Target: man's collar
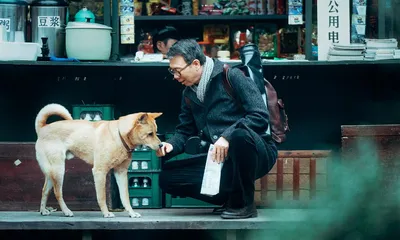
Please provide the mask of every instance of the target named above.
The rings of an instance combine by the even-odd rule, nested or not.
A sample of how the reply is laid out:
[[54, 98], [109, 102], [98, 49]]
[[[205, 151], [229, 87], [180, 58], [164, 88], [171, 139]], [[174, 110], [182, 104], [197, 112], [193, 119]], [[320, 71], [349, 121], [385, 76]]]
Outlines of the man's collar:
[[214, 67], [212, 72], [210, 78], [214, 78], [214, 77], [222, 72], [223, 72], [223, 63], [217, 59], [213, 58], [214, 63]]

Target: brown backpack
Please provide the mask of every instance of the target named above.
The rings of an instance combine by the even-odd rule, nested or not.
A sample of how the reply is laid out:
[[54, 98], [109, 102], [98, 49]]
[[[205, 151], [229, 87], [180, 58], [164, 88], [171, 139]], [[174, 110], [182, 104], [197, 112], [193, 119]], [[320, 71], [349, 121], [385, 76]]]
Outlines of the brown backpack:
[[[284, 106], [282, 99], [278, 99], [277, 93], [271, 83], [264, 78], [264, 84], [266, 92], [267, 100], [267, 107], [269, 112], [270, 124], [270, 130], [272, 138], [276, 143], [283, 143], [286, 139], [286, 132], [290, 131], [288, 124], [288, 118]], [[228, 64], [224, 64], [224, 73], [225, 77], [223, 79], [223, 84], [228, 94], [234, 99], [235, 99], [234, 93], [231, 85], [228, 78], [229, 66]], [[247, 77], [246, 70], [245, 70], [239, 68]]]

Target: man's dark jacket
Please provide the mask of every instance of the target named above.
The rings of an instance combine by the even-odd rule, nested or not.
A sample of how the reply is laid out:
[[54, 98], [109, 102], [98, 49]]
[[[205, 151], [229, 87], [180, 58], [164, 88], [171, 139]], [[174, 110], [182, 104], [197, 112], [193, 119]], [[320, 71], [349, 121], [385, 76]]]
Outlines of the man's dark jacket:
[[[229, 80], [232, 86], [235, 96], [235, 100], [229, 95], [223, 85], [223, 63], [214, 58], [214, 68], [212, 72], [210, 81], [207, 85], [203, 103], [197, 98], [196, 94], [190, 87], [186, 87], [182, 92], [181, 111], [179, 118], [180, 123], [177, 125], [174, 136], [167, 140], [173, 147], [173, 151], [168, 156], [168, 158], [172, 157], [183, 152], [186, 141], [189, 137], [198, 135], [201, 130], [205, 139], [214, 143], [222, 136], [230, 142], [232, 132], [239, 125], [249, 130], [258, 149], [263, 146], [261, 135], [265, 135], [267, 129], [269, 124], [269, 113], [260, 93], [254, 82], [243, 74], [239, 69], [233, 68], [229, 69]], [[241, 101], [241, 106], [234, 101]], [[190, 101], [185, 101], [186, 96]]]

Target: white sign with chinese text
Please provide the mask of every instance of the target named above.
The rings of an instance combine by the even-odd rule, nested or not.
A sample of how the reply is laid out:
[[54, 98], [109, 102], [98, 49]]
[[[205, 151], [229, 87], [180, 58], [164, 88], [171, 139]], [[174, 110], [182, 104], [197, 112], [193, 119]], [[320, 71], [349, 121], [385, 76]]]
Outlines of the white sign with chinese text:
[[10, 18], [0, 18], [0, 25], [5, 26], [6, 32], [10, 32], [10, 28], [11, 22]]
[[334, 43], [346, 44], [350, 44], [350, 0], [322, 0], [318, 1], [317, 8], [318, 40], [318, 60], [327, 60], [329, 48]]
[[49, 27], [54, 27], [52, 28], [60, 27], [61, 25], [61, 20], [60, 16], [38, 16], [38, 28]]

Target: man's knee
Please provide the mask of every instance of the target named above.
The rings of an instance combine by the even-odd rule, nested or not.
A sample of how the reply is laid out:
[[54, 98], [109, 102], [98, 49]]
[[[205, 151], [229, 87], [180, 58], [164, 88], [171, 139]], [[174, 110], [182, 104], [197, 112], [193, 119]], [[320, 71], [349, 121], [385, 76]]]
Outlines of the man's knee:
[[[231, 138], [229, 144], [228, 154], [234, 162], [241, 162], [246, 163], [246, 161], [252, 159], [256, 160], [254, 154], [256, 154], [256, 147], [252, 138], [250, 134], [247, 130], [240, 128], [236, 128], [232, 133]], [[253, 158], [251, 157], [254, 156]]]
[[230, 148], [233, 147], [239, 147], [239, 148], [245, 144], [251, 143], [251, 137], [247, 130], [240, 128], [238, 128], [234, 130], [231, 135]]

